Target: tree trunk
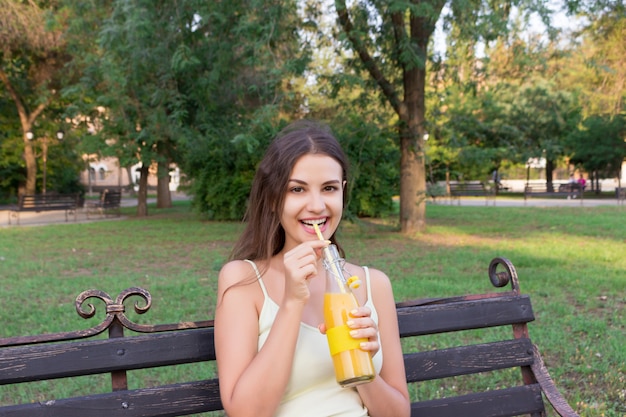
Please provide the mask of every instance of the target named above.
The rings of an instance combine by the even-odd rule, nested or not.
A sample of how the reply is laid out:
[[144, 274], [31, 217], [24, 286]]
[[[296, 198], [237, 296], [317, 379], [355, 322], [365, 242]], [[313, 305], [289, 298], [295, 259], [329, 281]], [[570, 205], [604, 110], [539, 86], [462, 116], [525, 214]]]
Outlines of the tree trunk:
[[25, 194], [36, 194], [36, 186], [37, 166], [36, 162], [35, 153], [31, 141], [27, 138], [26, 133], [29, 130], [25, 130], [23, 134], [24, 148], [24, 153], [23, 155], [26, 166], [26, 175]]
[[168, 208], [172, 207], [172, 202], [171, 195], [169, 187], [170, 180], [169, 169], [169, 163], [165, 161], [159, 162], [157, 172], [157, 208]]
[[[404, 92], [404, 99], [400, 99], [393, 82], [387, 79], [382, 69], [377, 63], [375, 56], [370, 53], [361, 37], [367, 30], [356, 30], [348, 12], [345, 0], [335, 0], [335, 6], [339, 21], [353, 48], [371, 77], [375, 80], [399, 118], [400, 148], [401, 152], [400, 169], [400, 224], [402, 233], [411, 234], [423, 232], [426, 227], [426, 173], [424, 147], [425, 121], [425, 66], [428, 42], [434, 30], [445, 1], [435, 1], [431, 3], [432, 13], [428, 18], [403, 10], [391, 11], [395, 49], [393, 61], [405, 53], [407, 48], [413, 48], [412, 52], [419, 56], [420, 60], [400, 59], [399, 65], [402, 72]], [[409, 15], [409, 24], [404, 20]], [[419, 2], [413, 1], [416, 8]]]
[[137, 197], [138, 201], [137, 208], [137, 217], [144, 217], [148, 216], [147, 198], [148, 188], [148, 182], [149, 168], [146, 164], [142, 164], [140, 170], [139, 189]]
[[404, 71], [404, 105], [399, 115], [401, 120], [400, 133], [401, 162], [400, 173], [400, 220], [401, 232], [405, 234], [411, 234], [424, 232], [426, 228], [426, 171], [424, 153], [424, 139], [425, 128], [424, 124], [425, 108], [424, 94], [425, 80], [425, 70], [416, 68]]
[[553, 180], [554, 162], [551, 159], [547, 159], [546, 162], [546, 189], [549, 193], [554, 191]]
[[419, 138], [409, 129], [402, 129], [401, 138], [401, 157], [400, 180], [400, 218], [401, 232], [405, 234], [413, 234], [425, 231], [426, 191], [424, 155]]
[[27, 137], [27, 132], [29, 132], [34, 122], [48, 105], [49, 99], [40, 103], [29, 115], [21, 97], [13, 86], [7, 74], [0, 70], [0, 80], [3, 83], [15, 105], [19, 116], [23, 132], [24, 150], [24, 158], [27, 170], [25, 190], [25, 194], [35, 194], [36, 190], [36, 180], [37, 168], [34, 150], [30, 141]]

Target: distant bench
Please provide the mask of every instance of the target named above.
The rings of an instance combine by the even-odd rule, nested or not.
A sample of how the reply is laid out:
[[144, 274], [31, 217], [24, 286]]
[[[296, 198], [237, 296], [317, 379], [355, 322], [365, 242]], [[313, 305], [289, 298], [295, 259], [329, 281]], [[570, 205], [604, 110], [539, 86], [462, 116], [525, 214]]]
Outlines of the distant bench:
[[467, 183], [450, 183], [450, 197], [457, 200], [457, 201], [460, 206], [460, 196], [470, 196], [485, 197], [485, 204], [488, 205], [489, 200], [492, 199], [495, 206], [495, 199], [496, 195], [494, 191], [490, 187], [486, 187], [484, 183], [476, 182], [471, 182]]
[[91, 213], [97, 213], [104, 217], [108, 213], [110, 212], [118, 216], [122, 213], [120, 212], [121, 200], [121, 191], [104, 189], [100, 193], [99, 199], [96, 201], [91, 201], [86, 203], [86, 215], [88, 219]]
[[[114, 299], [103, 291], [89, 290], [79, 294], [74, 306], [81, 317], [92, 318], [96, 312], [93, 301], [104, 302], [106, 315], [101, 323], [85, 330], [0, 339], [0, 385], [20, 384], [20, 390], [30, 396], [0, 407], [0, 415], [8, 417], [168, 417], [222, 410], [217, 377], [206, 376], [210, 379], [192, 380], [186, 373], [179, 379], [164, 383], [152, 376], [146, 379], [149, 386], [130, 388], [127, 374], [135, 370], [187, 364], [215, 363], [213, 320], [156, 325], [138, 324], [126, 317], [125, 303], [130, 297], [141, 298], [133, 304], [135, 312], [142, 315], [151, 307], [152, 297], [146, 289], [128, 288]], [[536, 346], [531, 342], [527, 324], [535, 319], [529, 295], [520, 294], [517, 272], [506, 258], [494, 258], [489, 265], [488, 274], [493, 285], [501, 289], [511, 283], [511, 290], [488, 293], [400, 302], [396, 306], [401, 337], [412, 341], [403, 344], [406, 379], [416, 391], [426, 381], [434, 381], [441, 386], [455, 386], [460, 375], [480, 375], [471, 388], [441, 394], [438, 389], [428, 398], [414, 399], [411, 405], [411, 416], [448, 417], [502, 417], [523, 415], [546, 416], [546, 402], [562, 417], [578, 417], [557, 389]], [[45, 389], [30, 387], [29, 382], [110, 373], [112, 392], [93, 392], [92, 379], [82, 379], [71, 388], [64, 387], [59, 398]], [[432, 335], [458, 332], [463, 336], [451, 347], [434, 347]], [[511, 377], [485, 383], [485, 375], [499, 376], [506, 368], [515, 371]], [[110, 338], [94, 337], [107, 330]], [[489, 334], [470, 330], [491, 328]], [[10, 401], [18, 396], [9, 394], [4, 396]], [[141, 378], [134, 378], [135, 383], [143, 384]]]
[[549, 190], [546, 185], [529, 185], [525, 187], [524, 194], [525, 203], [528, 198], [535, 197], [560, 198], [580, 199], [580, 204], [582, 205], [584, 197], [583, 189], [581, 185], [577, 183], [568, 183], [566, 184], [554, 185], [553, 189]]
[[64, 210], [66, 223], [70, 214], [74, 214], [74, 221], [76, 221], [76, 213], [79, 203], [79, 198], [78, 194], [59, 194], [52, 193], [48, 194], [27, 194], [19, 196], [18, 202], [17, 206], [9, 208], [9, 224], [11, 224], [11, 219], [16, 217], [18, 226], [20, 223], [20, 212], [33, 212], [56, 211]]

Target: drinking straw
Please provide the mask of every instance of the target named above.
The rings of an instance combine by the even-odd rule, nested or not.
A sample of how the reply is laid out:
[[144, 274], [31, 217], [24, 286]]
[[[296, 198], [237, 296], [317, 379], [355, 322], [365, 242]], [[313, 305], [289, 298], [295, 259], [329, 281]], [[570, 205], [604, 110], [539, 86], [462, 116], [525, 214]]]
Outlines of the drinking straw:
[[[341, 293], [346, 293], [344, 285], [341, 279], [343, 278], [343, 273], [339, 269], [336, 262], [335, 263], [332, 255], [329, 250], [328, 246], [323, 248], [323, 253], [327, 263], [332, 270], [329, 272], [334, 276], [339, 288], [340, 288]], [[317, 224], [313, 224], [314, 228], [319, 240], [325, 240]]]

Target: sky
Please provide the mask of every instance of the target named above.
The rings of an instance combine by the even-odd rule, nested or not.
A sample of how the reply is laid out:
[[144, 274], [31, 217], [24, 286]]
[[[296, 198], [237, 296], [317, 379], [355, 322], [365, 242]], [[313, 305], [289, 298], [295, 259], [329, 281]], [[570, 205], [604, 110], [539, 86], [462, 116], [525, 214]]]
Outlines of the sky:
[[[566, 31], [580, 27], [582, 21], [575, 17], [567, 16], [565, 12], [561, 11], [563, 2], [559, 0], [552, 0], [546, 5], [554, 12], [552, 20], [552, 25], [557, 28]], [[442, 13], [437, 25], [434, 35], [434, 53], [442, 55], [445, 51], [445, 40], [446, 38], [442, 28], [444, 18], [443, 16], [450, 12], [447, 6]], [[545, 33], [545, 27], [538, 16], [532, 16], [529, 31], [531, 33]], [[482, 55], [480, 49], [478, 50], [477, 55]]]

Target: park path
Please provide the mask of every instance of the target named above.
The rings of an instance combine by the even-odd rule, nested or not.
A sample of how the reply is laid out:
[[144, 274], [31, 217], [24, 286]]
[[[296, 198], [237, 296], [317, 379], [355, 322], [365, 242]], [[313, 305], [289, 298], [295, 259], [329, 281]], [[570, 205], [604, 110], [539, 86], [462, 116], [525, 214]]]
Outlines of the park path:
[[[66, 224], [65, 211], [60, 211], [38, 212], [22, 212], [19, 214], [20, 220], [20, 226], [38, 226], [50, 224]], [[88, 219], [86, 209], [81, 208], [76, 211], [76, 220], [74, 220], [74, 214], [69, 214], [67, 224], [78, 223], [87, 223], [99, 221], [116, 221], [124, 218], [125, 216], [119, 216], [109, 215], [105, 217], [95, 214], [90, 214]], [[9, 212], [8, 207], [0, 206], [0, 228], [7, 227], [15, 227], [17, 224], [17, 218], [11, 218], [11, 225], [9, 225]], [[137, 198], [123, 197], [121, 203], [121, 207], [133, 207], [137, 205]], [[189, 199], [188, 196], [182, 193], [172, 193], [172, 201]], [[156, 203], [156, 198], [148, 198], [148, 204]]]
[[[516, 198], [497, 197], [495, 207], [586, 207], [609, 206], [618, 206], [617, 199], [584, 199], [582, 203], [577, 199], [568, 200], [564, 198], [534, 198], [528, 199], [525, 204], [524, 199]], [[51, 212], [28, 212], [20, 213], [20, 226], [38, 226], [50, 224], [65, 224], [65, 211], [53, 211]], [[76, 223], [85, 223], [99, 221], [116, 221], [125, 217], [90, 215], [89, 220], [84, 209], [78, 209], [76, 216]], [[484, 198], [460, 198], [460, 206], [481, 206], [490, 208], [494, 207], [492, 200], [486, 206]], [[0, 207], [0, 228], [16, 227], [16, 218], [11, 219], [13, 225], [9, 225], [9, 212], [7, 207]], [[137, 198], [122, 198], [122, 207], [132, 207], [137, 205]], [[182, 200], [190, 198], [183, 193], [172, 193], [172, 200]], [[458, 205], [457, 201], [444, 200], [439, 200], [434, 204], [443, 205], [453, 204]], [[68, 224], [75, 223], [73, 214], [68, 216]], [[149, 198], [148, 203], [156, 202], [155, 198]], [[626, 204], [622, 204], [622, 207], [626, 208]]]

